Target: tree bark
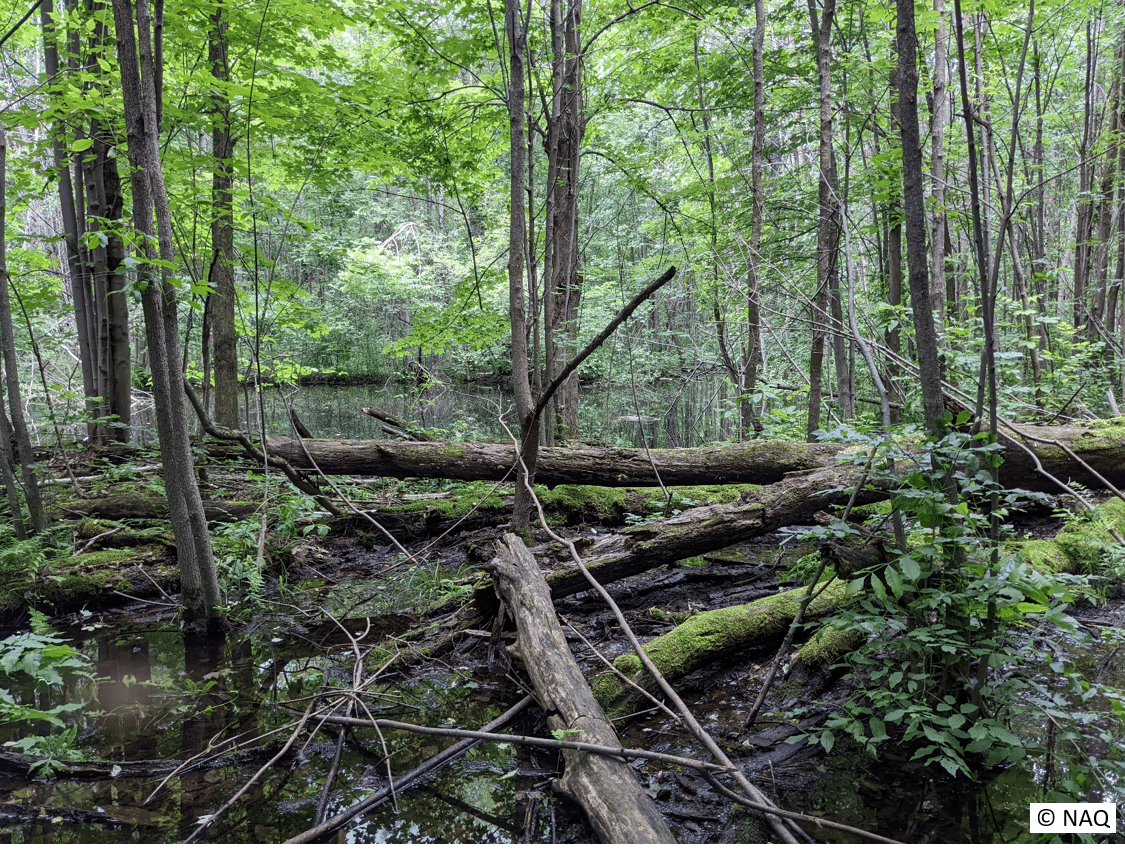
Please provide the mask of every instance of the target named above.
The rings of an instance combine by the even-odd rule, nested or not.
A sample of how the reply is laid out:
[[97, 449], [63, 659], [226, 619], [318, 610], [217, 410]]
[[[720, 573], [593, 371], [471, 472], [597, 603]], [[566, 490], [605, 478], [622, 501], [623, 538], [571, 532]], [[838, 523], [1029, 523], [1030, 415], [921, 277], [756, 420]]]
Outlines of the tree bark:
[[913, 0], [897, 0], [896, 46], [898, 54], [897, 79], [898, 85], [903, 168], [903, 207], [907, 246], [907, 264], [910, 295], [918, 354], [926, 432], [935, 437], [941, 436], [944, 411], [940, 364], [929, 282], [926, 241], [926, 225], [922, 171], [922, 154], [918, 121], [918, 77], [916, 56], [918, 48]]
[[222, 600], [202, 502], [193, 467], [180, 360], [176, 294], [166, 271], [156, 271], [151, 237], [156, 234], [160, 260], [169, 268], [174, 262], [171, 220], [160, 157], [152, 43], [152, 24], [147, 0], [136, 0], [136, 37], [130, 0], [112, 0], [126, 118], [135, 228], [146, 243], [147, 262], [140, 267], [146, 336], [153, 380], [153, 394], [166, 489], [177, 550], [186, 627], [218, 631], [223, 627]]
[[[31, 442], [23, 412], [23, 405], [19, 382], [18, 365], [10, 303], [6, 256], [6, 192], [5, 185], [7, 146], [5, 129], [0, 123], [0, 351], [2, 355], [12, 435], [16, 443], [22, 486], [32, 528], [37, 535], [46, 529], [46, 518], [40, 494]], [[13, 517], [13, 522], [19, 525], [23, 520], [21, 514], [17, 513]]]
[[517, 531], [529, 529], [532, 504], [530, 487], [535, 481], [541, 417], [535, 412], [530, 383], [524, 254], [526, 247], [526, 174], [528, 165], [524, 99], [525, 95], [525, 54], [527, 50], [527, 33], [519, 0], [505, 0], [505, 27], [508, 40], [510, 76], [507, 94], [510, 131], [510, 212], [508, 272], [509, 286], [509, 315], [511, 331], [513, 397], [519, 424], [521, 462], [516, 470], [516, 495], [511, 527]]
[[[569, 651], [540, 569], [522, 541], [511, 533], [505, 534], [490, 565], [498, 589], [518, 628], [519, 640], [512, 650], [524, 663], [552, 732], [577, 730], [574, 740], [606, 746], [620, 746], [619, 740]], [[585, 752], [565, 750], [566, 769], [557, 787], [582, 805], [600, 839], [607, 843], [675, 843], [673, 836], [629, 766], [623, 760]]]
[[[831, 462], [842, 446], [772, 441], [761, 441], [723, 447], [662, 450], [604, 449], [583, 447], [539, 449], [535, 482], [551, 486], [562, 484], [590, 484], [606, 486], [659, 486], [652, 467], [654, 462], [665, 485], [674, 486], [723, 483], [772, 483], [794, 470], [819, 467]], [[465, 443], [414, 443], [391, 440], [363, 441], [303, 440], [310, 456], [325, 474], [373, 475], [391, 477], [433, 477], [463, 480], [499, 480], [512, 474], [517, 455], [511, 444]], [[270, 453], [283, 458], [300, 470], [313, 470], [298, 440], [272, 435], [266, 440]]]
[[231, 131], [231, 107], [227, 92], [221, 87], [230, 79], [226, 39], [227, 23], [224, 19], [224, 5], [220, 0], [215, 7], [208, 36], [209, 58], [213, 75], [217, 83], [211, 97], [213, 175], [212, 180], [212, 254], [210, 280], [215, 290], [206, 298], [214, 347], [213, 358], [215, 392], [213, 418], [216, 424], [231, 429], [238, 429], [237, 337], [235, 325], [235, 307], [234, 250], [233, 241], [234, 225], [232, 188], [234, 171], [232, 162], [234, 143]]
[[[841, 453], [855, 454], [859, 449], [841, 444], [814, 444], [764, 440], [746, 444], [704, 448], [643, 450], [583, 447], [546, 449], [539, 451], [536, 482], [546, 485], [579, 484], [619, 487], [658, 486], [654, 464], [665, 486], [777, 483], [790, 473], [833, 465]], [[394, 440], [304, 440], [304, 446], [324, 474], [438, 478], [461, 480], [500, 480], [512, 474], [517, 455], [511, 444], [469, 443], [413, 443]], [[1125, 486], [1125, 432], [1120, 420], [1104, 420], [1063, 427], [1020, 425], [1021, 431], [1034, 438], [1061, 441], [1115, 486]], [[1004, 460], [999, 475], [1003, 486], [1055, 493], [1058, 488], [1036, 471], [1033, 463], [1016, 444], [1016, 435], [1001, 433]], [[1105, 486], [1056, 447], [1035, 447], [1048, 474], [1095, 489]], [[301, 471], [314, 470], [298, 440], [271, 435], [266, 442], [271, 455], [284, 459]]]
[[[582, 287], [578, 250], [578, 178], [582, 140], [585, 128], [582, 113], [581, 46], [579, 42], [581, 0], [552, 0], [550, 5], [553, 73], [553, 87], [547, 144], [548, 168], [545, 273], [545, 302], [546, 310], [545, 335], [547, 380], [554, 380], [577, 350], [578, 310]], [[561, 384], [552, 402], [551, 443], [578, 440], [578, 376], [575, 372]]]
[[[810, 522], [817, 512], [831, 510], [833, 505], [848, 500], [847, 489], [858, 481], [857, 469], [851, 466], [835, 465], [798, 474], [764, 488], [732, 504], [712, 505], [685, 510], [676, 516], [625, 529], [620, 533], [582, 541], [579, 551], [589, 571], [599, 583], [605, 584], [675, 561], [708, 553], [748, 540], [788, 525]], [[553, 597], [557, 598], [583, 591], [589, 586], [581, 572], [567, 569], [550, 575], [548, 579]], [[887, 492], [869, 488], [857, 493], [856, 504], [866, 504], [886, 498]], [[561, 569], [570, 561], [560, 561], [557, 567]]]

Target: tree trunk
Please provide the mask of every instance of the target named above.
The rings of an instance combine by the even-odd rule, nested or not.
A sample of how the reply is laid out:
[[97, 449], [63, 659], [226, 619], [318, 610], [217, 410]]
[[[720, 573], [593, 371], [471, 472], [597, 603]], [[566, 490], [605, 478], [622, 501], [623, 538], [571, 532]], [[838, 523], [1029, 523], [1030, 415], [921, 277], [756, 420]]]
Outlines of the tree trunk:
[[898, 63], [897, 74], [903, 166], [903, 207], [907, 246], [907, 269], [917, 346], [926, 431], [933, 436], [940, 436], [944, 411], [940, 366], [929, 283], [926, 244], [926, 226], [917, 97], [918, 78], [916, 60], [918, 46], [915, 28], [913, 0], [897, 0], [897, 41]]
[[755, 29], [752, 41], [752, 67], [754, 95], [751, 178], [752, 211], [750, 241], [747, 264], [747, 336], [741, 393], [746, 400], [741, 409], [742, 434], [762, 433], [763, 427], [751, 397], [760, 378], [764, 378], [764, 365], [762, 352], [759, 273], [764, 211], [763, 163], [765, 140], [765, 106], [764, 33], [767, 23], [764, 0], [755, 0]]
[[[835, 505], [848, 499], [847, 489], [858, 481], [858, 470], [852, 466], [834, 465], [795, 475], [766, 487], [734, 503], [691, 508], [675, 516], [624, 529], [622, 533], [575, 541], [587, 568], [599, 583], [605, 584], [683, 559], [702, 555], [746, 541], [788, 525], [810, 523], [816, 512], [832, 510]], [[561, 560], [547, 566], [558, 570], [548, 577], [552, 595], [557, 598], [586, 590], [589, 585], [582, 572], [569, 569], [569, 560]], [[856, 504], [865, 504], [886, 498], [887, 494], [871, 487], [857, 493]]]
[[[67, 266], [70, 278], [87, 419], [87, 436], [94, 443], [105, 442], [104, 428], [95, 423], [104, 416], [97, 401], [98, 391], [96, 382], [97, 352], [93, 297], [88, 274], [80, 254], [80, 227], [75, 198], [74, 184], [69, 167], [65, 126], [59, 121], [52, 130], [54, 162], [58, 171], [60, 208], [63, 224]], [[49, 80], [54, 80], [59, 72], [56, 26], [51, 0], [43, 0], [40, 10], [44, 39], [44, 66]]]
[[[579, 484], [618, 487], [658, 486], [654, 465], [665, 486], [720, 484], [770, 484], [781, 480], [788, 474], [832, 465], [842, 456], [856, 456], [863, 449], [839, 444], [813, 444], [763, 440], [745, 444], [703, 448], [643, 450], [584, 447], [539, 450], [536, 482], [546, 485]], [[415, 443], [388, 440], [364, 441], [304, 440], [304, 449], [298, 440], [270, 435], [266, 443], [271, 454], [284, 459], [299, 470], [312, 471], [305, 448], [324, 474], [435, 478], [462, 480], [499, 480], [512, 475], [517, 453], [511, 444], [463, 443]], [[1115, 486], [1125, 486], [1125, 434], [1120, 420], [1106, 420], [1065, 427], [1019, 426], [1029, 437], [1061, 442]], [[1001, 429], [1000, 442], [1004, 448], [1000, 479], [1003, 486], [1056, 493], [1056, 486], [1036, 472], [1033, 462], [1016, 446], [1017, 438]], [[1047, 472], [1058, 479], [1076, 481], [1087, 487], [1101, 488], [1105, 486], [1057, 447], [1035, 447]]]
[[213, 342], [214, 396], [213, 420], [218, 425], [232, 429], [238, 429], [237, 336], [235, 326], [235, 292], [233, 235], [234, 229], [232, 186], [233, 182], [233, 138], [231, 132], [231, 108], [228, 95], [222, 86], [229, 78], [229, 69], [226, 39], [227, 24], [223, 16], [223, 0], [216, 3], [208, 38], [209, 52], [212, 74], [218, 83], [212, 93], [211, 102], [213, 175], [212, 180], [212, 258], [209, 278], [215, 290], [208, 295], [207, 304]]
[[[817, 266], [817, 281], [813, 315], [813, 341], [810, 356], [810, 398], [806, 432], [810, 442], [819, 428], [823, 385], [823, 368], [824, 350], [829, 330], [828, 312], [831, 296], [835, 288], [838, 302], [838, 285], [835, 271], [839, 238], [839, 201], [836, 183], [836, 167], [832, 144], [831, 53], [831, 33], [836, 0], [826, 0], [818, 19], [815, 0], [809, 0], [809, 10], [817, 59], [819, 87], [819, 152]], [[842, 405], [846, 405], [849, 399], [841, 397]], [[838, 351], [833, 340], [833, 352]]]
[[[146, 251], [148, 261], [140, 267], [146, 336], [153, 380], [153, 394], [166, 488], [177, 551], [186, 627], [217, 631], [223, 627], [222, 602], [206, 519], [193, 467], [184, 391], [180, 371], [180, 351], [175, 288], [169, 282], [167, 268], [158, 272], [153, 265], [152, 235], [156, 233], [160, 260], [170, 268], [174, 261], [171, 219], [160, 159], [152, 45], [152, 24], [147, 0], [136, 0], [137, 38], [129, 0], [112, 0], [125, 109], [135, 228], [149, 246]], [[138, 41], [143, 73], [138, 64]]]
[[[498, 556], [489, 564], [499, 591], [518, 628], [519, 640], [510, 650], [523, 661], [552, 731], [576, 730], [576, 741], [614, 747], [621, 745], [615, 732], [592, 694], [567, 645], [539, 567], [522, 541], [514, 534], [505, 534], [498, 546]], [[565, 750], [566, 769], [557, 787], [582, 805], [600, 839], [606, 843], [675, 843], [673, 836], [626, 761], [591, 753]]]
[[[757, 441], [746, 444], [704, 448], [640, 450], [579, 447], [567, 448], [541, 448], [537, 455], [536, 482], [544, 485], [585, 484], [620, 487], [629, 486], [657, 486], [654, 463], [665, 485], [676, 486], [723, 483], [772, 483], [795, 469], [814, 468], [830, 463], [843, 446], [773, 441]], [[392, 477], [448, 478], [462, 480], [499, 480], [514, 475], [517, 454], [511, 444], [461, 443], [415, 443], [388, 440], [370, 441], [304, 440], [304, 449], [298, 440], [272, 435], [266, 440], [270, 453], [288, 460], [296, 469], [312, 471], [313, 467], [306, 457], [305, 448], [324, 474], [374, 475]]]
[[[548, 242], [546, 268], [546, 353], [548, 382], [554, 379], [577, 350], [578, 310], [582, 287], [578, 251], [578, 176], [583, 133], [581, 64], [579, 36], [581, 0], [553, 0], [550, 5], [553, 60], [553, 87], [547, 145], [548, 169], [546, 238]], [[551, 405], [555, 412], [552, 418], [553, 442], [578, 440], [578, 378], [575, 372], [560, 387]]]
[[536, 413], [530, 387], [526, 293], [524, 278], [524, 252], [526, 248], [526, 174], [528, 165], [524, 99], [526, 95], [524, 62], [527, 45], [526, 28], [518, 0], [505, 0], [505, 25], [508, 38], [510, 77], [507, 95], [510, 131], [510, 217], [508, 266], [512, 361], [512, 382], [516, 413], [519, 421], [520, 461], [515, 471], [516, 494], [511, 527], [519, 532], [528, 529], [532, 502], [530, 486], [534, 483], [540, 431], [540, 419]]
[[[47, 524], [36, 475], [35, 462], [30, 438], [23, 412], [11, 309], [6, 258], [6, 166], [7, 146], [5, 129], [0, 123], [0, 351], [2, 355], [12, 436], [15, 440], [23, 490], [32, 528], [37, 535], [46, 529]], [[16, 513], [12, 516], [15, 525], [22, 525], [22, 514]]]
[[945, 271], [944, 234], [946, 225], [944, 140], [946, 123], [948, 119], [948, 28], [946, 20], [944, 0], [933, 0], [934, 13], [938, 20], [935, 35], [933, 89], [933, 115], [931, 137], [931, 167], [932, 211], [930, 232], [931, 262], [931, 302], [935, 309], [935, 329], [938, 335], [942, 336], [945, 314]]

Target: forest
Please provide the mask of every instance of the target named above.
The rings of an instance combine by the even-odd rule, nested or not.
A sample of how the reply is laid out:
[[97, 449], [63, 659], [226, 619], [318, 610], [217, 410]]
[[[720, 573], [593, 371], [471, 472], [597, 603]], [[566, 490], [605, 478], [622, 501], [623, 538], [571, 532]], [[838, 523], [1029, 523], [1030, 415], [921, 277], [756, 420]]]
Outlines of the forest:
[[1101, 812], [1082, 838], [1120, 840], [1115, 807], [1125, 789], [1125, 419], [1125, 6], [1103, 0], [804, 0], [17, 0], [0, 0], [0, 364], [0, 838], [16, 842], [1035, 842], [1060, 834], [1035, 830], [1033, 803], [1088, 803]]

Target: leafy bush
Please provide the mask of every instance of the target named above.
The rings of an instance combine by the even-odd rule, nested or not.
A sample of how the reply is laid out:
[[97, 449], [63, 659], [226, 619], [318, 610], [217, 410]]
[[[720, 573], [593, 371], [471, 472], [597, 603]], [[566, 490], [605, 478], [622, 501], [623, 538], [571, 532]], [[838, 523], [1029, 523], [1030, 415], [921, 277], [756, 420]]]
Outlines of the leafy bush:
[[[989, 540], [989, 518], [977, 511], [993, 497], [992, 512], [1002, 514], [1019, 493], [994, 489], [989, 469], [995, 459], [994, 447], [954, 432], [924, 452], [891, 500], [909, 525], [908, 547], [886, 562], [852, 574], [847, 591], [851, 603], [823, 622], [823, 628], [862, 634], [867, 643], [846, 659], [858, 688], [819, 731], [793, 739], [813, 739], [830, 751], [840, 733], [851, 737], [873, 755], [880, 744], [896, 741], [911, 748], [915, 759], [976, 780], [987, 769], [1026, 758], [1030, 746], [1013, 729], [1023, 722], [1041, 725], [1043, 716], [1079, 739], [1086, 733], [1066, 707], [1074, 697], [1084, 704], [1095, 695], [1103, 696], [1112, 711], [1121, 715], [1121, 693], [1089, 684], [1072, 668], [1052, 660], [1058, 686], [1050, 691], [1036, 677], [1038, 670], [1025, 661], [1030, 630], [1050, 624], [1074, 636], [1079, 632], [1065, 610], [1083, 579], [1040, 575], [1014, 554], [1004, 554]], [[888, 459], [911, 460], [892, 446], [879, 446]], [[844, 523], [834, 523], [833, 533], [857, 533]]]

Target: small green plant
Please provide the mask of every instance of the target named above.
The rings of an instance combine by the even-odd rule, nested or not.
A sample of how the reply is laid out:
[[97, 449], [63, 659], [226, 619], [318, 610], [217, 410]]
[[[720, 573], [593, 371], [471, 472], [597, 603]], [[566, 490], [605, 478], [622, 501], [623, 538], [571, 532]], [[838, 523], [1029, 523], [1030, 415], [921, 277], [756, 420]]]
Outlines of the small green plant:
[[82, 754], [74, 748], [77, 726], [67, 724], [62, 715], [78, 711], [84, 706], [80, 703], [66, 703], [47, 708], [33, 706], [36, 695], [42, 695], [44, 703], [48, 700], [51, 688], [60, 688], [68, 677], [93, 678], [88, 661], [83, 655], [60, 638], [44, 634], [20, 633], [0, 641], [0, 722], [43, 721], [61, 730], [48, 736], [29, 735], [16, 742], [16, 747], [40, 759], [31, 765], [34, 772], [51, 775], [62, 761], [82, 761]]
[[49, 777], [70, 763], [81, 762], [85, 760], [84, 752], [76, 748], [77, 725], [65, 726], [62, 731], [46, 736], [30, 735], [14, 742], [13, 746], [37, 759], [30, 764], [29, 769], [32, 774], [42, 777]]

